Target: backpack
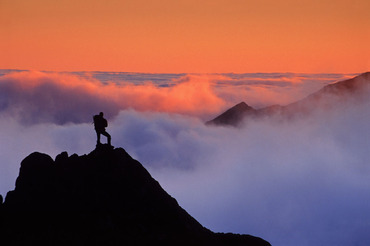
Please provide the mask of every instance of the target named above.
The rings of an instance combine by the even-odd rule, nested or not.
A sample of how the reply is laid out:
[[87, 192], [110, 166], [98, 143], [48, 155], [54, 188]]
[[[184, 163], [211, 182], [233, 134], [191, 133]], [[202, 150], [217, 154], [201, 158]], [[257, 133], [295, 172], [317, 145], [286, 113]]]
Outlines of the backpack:
[[107, 120], [102, 117], [99, 116], [101, 115], [94, 115], [93, 118], [94, 125], [96, 129], [103, 129], [108, 126]]

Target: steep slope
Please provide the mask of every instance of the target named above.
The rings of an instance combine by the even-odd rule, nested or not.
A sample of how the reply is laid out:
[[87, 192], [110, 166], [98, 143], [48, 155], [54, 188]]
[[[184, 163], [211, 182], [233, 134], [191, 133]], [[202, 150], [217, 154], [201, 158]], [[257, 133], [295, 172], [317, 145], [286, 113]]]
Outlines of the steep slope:
[[285, 106], [275, 105], [256, 110], [249, 106], [247, 107], [240, 105], [248, 105], [243, 102], [238, 104], [210, 121], [205, 123], [208, 125], [240, 126], [245, 121], [249, 119], [272, 117], [279, 119], [291, 119], [299, 117], [306, 117], [319, 110], [331, 110], [344, 108], [345, 105], [363, 103], [370, 100], [370, 72], [367, 72], [353, 78], [328, 85], [316, 92], [299, 101], [290, 104]]
[[317, 110], [331, 110], [339, 108], [339, 109], [346, 105], [351, 104], [362, 103], [370, 99], [370, 72], [367, 72], [353, 78], [335, 83], [327, 85], [320, 90], [299, 101], [295, 102], [283, 107], [283, 115], [293, 117], [297, 115], [301, 116], [310, 114]]
[[104, 144], [87, 155], [80, 156], [74, 155], [70, 156], [65, 152], [58, 155], [54, 161], [49, 155], [35, 152], [31, 154], [22, 161], [19, 176], [16, 181], [16, 189], [7, 193], [4, 203], [0, 207], [0, 225], [1, 239], [9, 245], [257, 245], [269, 245], [269, 243], [259, 238], [247, 235], [239, 235], [214, 233], [204, 227], [179, 206], [175, 199], [168, 195], [139, 162], [131, 158], [122, 148], [112, 149]]

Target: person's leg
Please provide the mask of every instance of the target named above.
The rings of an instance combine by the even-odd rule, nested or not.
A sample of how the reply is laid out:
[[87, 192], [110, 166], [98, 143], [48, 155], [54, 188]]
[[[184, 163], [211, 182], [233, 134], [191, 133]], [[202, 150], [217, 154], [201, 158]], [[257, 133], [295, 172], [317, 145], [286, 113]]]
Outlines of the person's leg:
[[100, 132], [96, 131], [97, 137], [97, 144], [100, 144]]
[[111, 138], [110, 134], [109, 134], [105, 131], [101, 132], [101, 134], [105, 136], [106, 136], [108, 141], [108, 145], [111, 145]]

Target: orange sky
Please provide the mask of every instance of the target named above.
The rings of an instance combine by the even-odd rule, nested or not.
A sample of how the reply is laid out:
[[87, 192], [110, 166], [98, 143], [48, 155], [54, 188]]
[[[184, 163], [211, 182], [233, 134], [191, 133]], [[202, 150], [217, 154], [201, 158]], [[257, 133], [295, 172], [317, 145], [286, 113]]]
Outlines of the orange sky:
[[67, 0], [56, 1], [44, 0], [0, 0], [0, 68], [68, 71], [77, 70], [123, 71], [132, 72], [237, 72], [327, 72], [356, 73], [370, 70], [370, 1], [366, 0], [204, 0]]

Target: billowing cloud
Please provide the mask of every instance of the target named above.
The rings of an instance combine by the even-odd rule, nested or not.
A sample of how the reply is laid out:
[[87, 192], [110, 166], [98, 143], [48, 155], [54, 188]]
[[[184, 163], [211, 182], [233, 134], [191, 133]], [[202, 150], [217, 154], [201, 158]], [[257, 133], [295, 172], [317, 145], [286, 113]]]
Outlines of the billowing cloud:
[[8, 72], [0, 76], [0, 115], [15, 117], [24, 124], [32, 124], [49, 122], [59, 124], [89, 122], [93, 114], [103, 111], [107, 117], [111, 119], [118, 115], [120, 110], [131, 109], [144, 112], [145, 111], [174, 113], [199, 117], [204, 120], [209, 120], [228, 108], [242, 101], [256, 108], [277, 104], [285, 105], [301, 98], [343, 75], [338, 75], [337, 77], [327, 76], [322, 78], [305, 75], [285, 74], [257, 74], [253, 76], [240, 74], [197, 74], [177, 76], [173, 75], [147, 75], [134, 79], [132, 74], [125, 73], [111, 74], [94, 73], [88, 74], [27, 71], [20, 72]]
[[[275, 123], [271, 121], [250, 122], [245, 128], [207, 127], [198, 119], [194, 117], [152, 112], [143, 113], [132, 110], [121, 111], [107, 129], [112, 136], [113, 145], [124, 148], [135, 158], [139, 160], [171, 195], [175, 197], [184, 208], [205, 226], [215, 231], [245, 233], [263, 237], [274, 245], [366, 245], [370, 243], [370, 238], [368, 234], [370, 221], [370, 199], [368, 195], [370, 188], [370, 173], [369, 160], [370, 132], [368, 125], [370, 118], [370, 104], [352, 106], [351, 110], [335, 111], [330, 114], [323, 112], [308, 120]], [[87, 153], [95, 147], [95, 135], [91, 124], [65, 125], [41, 124], [26, 126], [0, 119], [0, 125], [4, 131], [0, 140], [3, 151], [1, 157], [2, 173], [7, 175], [1, 179], [2, 194], [14, 184], [21, 159], [33, 151], [49, 153], [53, 157], [62, 151], [81, 154]]]
[[[112, 144], [117, 147], [123, 147], [135, 158], [139, 160], [171, 195], [177, 199], [180, 205], [205, 226], [215, 231], [245, 233], [263, 237], [275, 246], [318, 245], [370, 245], [370, 209], [370, 156], [369, 152], [370, 140], [370, 106], [368, 100], [361, 103], [344, 105], [329, 112], [320, 110], [310, 118], [279, 122], [268, 120], [251, 121], [243, 128], [207, 127], [195, 113], [173, 114], [172, 109], [154, 110], [148, 111], [144, 106], [120, 105], [121, 87], [111, 84], [103, 85], [98, 81], [76, 77], [76, 81], [70, 84], [47, 82], [59, 87], [55, 91], [48, 89], [56, 97], [58, 92], [63, 93], [76, 91], [75, 96], [79, 95], [96, 100], [103, 106], [108, 92], [113, 96], [107, 105], [117, 110], [116, 117], [110, 119], [107, 130], [112, 136]], [[19, 170], [20, 161], [30, 153], [36, 151], [47, 153], [54, 157], [61, 152], [84, 154], [94, 149], [96, 140], [93, 126], [81, 117], [79, 124], [60, 124], [54, 119], [36, 124], [24, 124], [15, 117], [9, 117], [16, 108], [3, 107], [0, 116], [1, 137], [0, 168], [0, 193], [4, 194], [13, 187]], [[35, 83], [16, 83], [16, 90], [9, 85], [3, 86], [11, 92], [24, 90], [21, 95], [28, 97], [30, 105], [36, 98], [33, 94], [41, 95], [39, 74]], [[175, 90], [186, 91], [183, 87], [161, 88], [143, 83], [159, 98]], [[143, 102], [153, 94], [143, 94], [126, 85], [121, 88], [142, 97]], [[230, 103], [211, 88], [216, 81], [210, 78], [211, 89], [204, 88], [223, 102]], [[184, 86], [191, 80], [195, 82], [201, 77], [187, 76], [176, 82]], [[17, 107], [28, 107], [21, 97], [17, 103]], [[64, 112], [70, 118], [73, 108]], [[86, 108], [96, 111], [90, 104], [84, 104]], [[16, 92], [11, 98], [17, 99]], [[63, 105], [53, 106], [63, 109]], [[231, 94], [238, 91], [230, 89]]]
[[100, 111], [104, 111], [108, 117], [116, 116], [120, 110], [131, 108], [140, 111], [147, 111], [166, 112], [202, 116], [207, 116], [216, 112], [226, 103], [214, 94], [207, 80], [189, 76], [185, 82], [168, 87], [158, 87], [149, 81], [145, 84], [137, 85], [127, 83], [120, 85], [109, 83], [104, 84], [97, 80], [90, 78], [83, 78], [70, 74], [56, 73], [28, 72], [11, 73], [0, 77], [0, 112], [18, 118], [22, 123], [29, 124], [51, 122], [59, 124], [72, 123], [81, 123], [91, 119], [91, 115]]
[[81, 123], [91, 119], [91, 115], [98, 110], [107, 112], [107, 115], [118, 115], [119, 104], [105, 95], [107, 89], [101, 90], [104, 87], [97, 81], [91, 81], [74, 76], [58, 73], [28, 72], [20, 72], [18, 73], [11, 73], [0, 77], [0, 111], [2, 115], [6, 115], [10, 117], [14, 117], [24, 124], [32, 124], [50, 122], [58, 124], [73, 123]]

